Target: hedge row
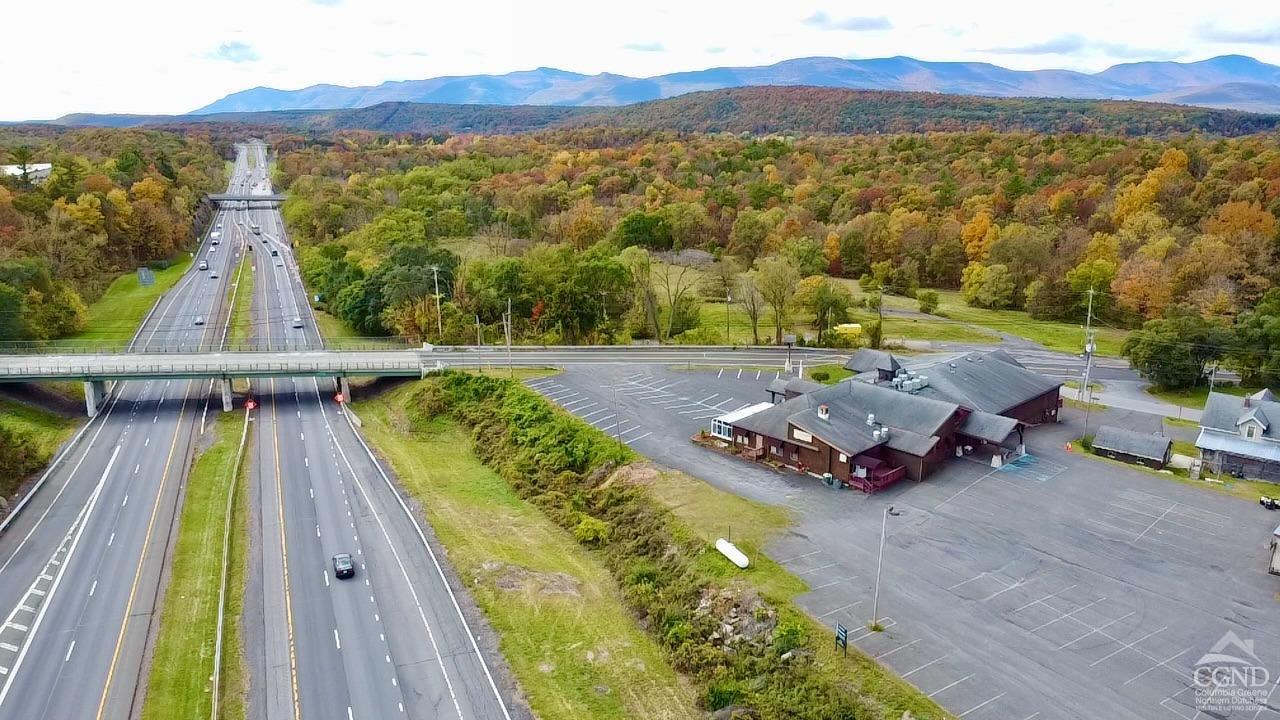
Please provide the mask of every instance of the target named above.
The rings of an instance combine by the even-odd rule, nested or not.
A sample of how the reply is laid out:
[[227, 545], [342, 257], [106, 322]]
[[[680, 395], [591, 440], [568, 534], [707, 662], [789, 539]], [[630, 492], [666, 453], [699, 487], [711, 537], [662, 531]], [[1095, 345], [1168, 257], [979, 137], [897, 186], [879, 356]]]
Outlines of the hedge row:
[[[435, 376], [412, 397], [409, 413], [415, 425], [444, 414], [470, 427], [477, 456], [575, 538], [596, 551], [621, 586], [625, 599], [641, 624], [667, 651], [675, 668], [697, 681], [702, 705], [709, 710], [733, 709], [724, 716], [824, 720], [886, 717], [885, 709], [817, 670], [813, 648], [816, 640], [794, 606], [777, 607], [743, 587], [714, 577], [698, 561], [708, 548], [642, 486], [617, 480], [612, 470], [635, 459], [631, 451], [600, 431], [568, 415], [518, 383], [489, 377], [446, 372]], [[740, 634], [735, 628], [748, 626], [764, 632]]]

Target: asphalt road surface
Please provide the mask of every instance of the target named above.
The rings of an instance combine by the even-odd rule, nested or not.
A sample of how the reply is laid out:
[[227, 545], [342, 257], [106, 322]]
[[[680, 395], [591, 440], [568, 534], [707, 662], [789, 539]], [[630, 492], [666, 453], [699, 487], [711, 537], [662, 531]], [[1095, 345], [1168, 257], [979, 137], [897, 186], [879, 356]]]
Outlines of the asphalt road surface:
[[[259, 509], [256, 547], [262, 548], [246, 605], [247, 635], [257, 640], [247, 649], [253, 676], [250, 716], [267, 718], [446, 718], [500, 720], [519, 715], [504, 690], [506, 672], [482, 651], [479, 623], [464, 616], [465, 598], [457, 599], [427, 540], [335, 400], [333, 379], [284, 378], [254, 381], [252, 391], [260, 405], [255, 421], [252, 477]], [[256, 343], [298, 352], [323, 348], [277, 211], [264, 209], [248, 213], [262, 231], [254, 240], [255, 292], [252, 315]], [[341, 580], [333, 575], [332, 555], [349, 552], [355, 559], [355, 577]], [[260, 175], [249, 192], [269, 194], [270, 181]], [[258, 167], [266, 167], [265, 147], [250, 144]]]
[[[183, 379], [128, 382], [114, 388], [103, 412], [86, 424], [68, 454], [54, 466], [22, 512], [12, 516], [0, 537], [0, 684], [0, 719], [124, 718], [134, 711], [144, 652], [158, 599], [159, 581], [175, 516], [175, 507], [208, 395], [209, 384]], [[235, 255], [245, 239], [231, 229], [235, 212], [221, 212], [216, 220], [228, 227], [218, 247], [205, 237], [197, 256], [208, 260], [210, 271], [198, 271], [197, 264], [167, 293], [138, 332], [134, 347], [169, 346], [194, 351], [217, 349], [224, 338], [226, 293]], [[248, 169], [239, 157], [230, 184], [232, 191], [247, 187]]]

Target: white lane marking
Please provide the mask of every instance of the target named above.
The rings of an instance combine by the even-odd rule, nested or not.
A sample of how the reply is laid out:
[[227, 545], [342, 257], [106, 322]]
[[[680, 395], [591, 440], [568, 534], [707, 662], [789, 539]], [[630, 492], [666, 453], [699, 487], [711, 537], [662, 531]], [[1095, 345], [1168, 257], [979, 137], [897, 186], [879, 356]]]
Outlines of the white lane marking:
[[326, 588], [330, 586], [329, 578], [328, 577], [327, 570], [326, 570], [324, 571], [323, 572], [323, 577]]
[[927, 697], [932, 698], [938, 694], [955, 686], [973, 677], [973, 673], [963, 677], [927, 695]]
[[128, 498], [128, 494], [125, 494], [122, 501], [121, 507], [123, 507], [127, 506]]
[[913, 674], [931, 666], [943, 660], [948, 657], [948, 655], [944, 655], [917, 667], [916, 668], [901, 675], [902, 678], [906, 678]]
[[626, 442], [631, 443], [642, 439], [652, 434], [652, 432], [646, 432], [645, 434], [626, 440]]
[[94, 580], [88, 594], [91, 598], [93, 596], [97, 586], [98, 582], [97, 580]]
[[136, 464], [138, 465], [135, 465], [135, 469], [132, 474], [138, 474], [138, 473], [140, 469], [140, 464]]
[[109, 539], [107, 545], [110, 546], [112, 545], [115, 535], [114, 531], [109, 537]]
[[300, 440], [305, 441], [305, 437], [304, 433], [300, 432]]
[[964, 712], [960, 713], [957, 717], [964, 717], [975, 711], [980, 709], [1003, 697], [1006, 693], [1002, 691], [1001, 693], [975, 706]]
[[70, 643], [66, 652], [64, 659], [64, 663], [69, 661], [75, 646], [76, 641], [73, 639]]
[[144, 447], [149, 446], [149, 442], [150, 438], [148, 437], [144, 439]]
[[305, 457], [304, 458], [304, 466], [308, 468], [309, 468], [309, 458]]
[[886, 652], [874, 656], [876, 660], [882, 659], [899, 651], [912, 646], [919, 642], [919, 638], [902, 645], [896, 647]]
[[336, 648], [341, 651], [341, 647], [340, 640], [338, 630], [334, 627], [333, 632]]
[[0, 643], [0, 650], [11, 652], [15, 652], [19, 649], [18, 646], [8, 643]]
[[[64, 554], [64, 564], [48, 589], [48, 593], [33, 621], [31, 630], [23, 640], [23, 644], [11, 668], [11, 672], [6, 674], [8, 680], [0, 690], [0, 708], [13, 684], [13, 678], [19, 670], [32, 643], [65, 573], [65, 563], [69, 562], [78, 546], [89, 517], [95, 507], [107, 478], [119, 454], [121, 446], [117, 445], [89, 499], [71, 526], [75, 528], [74, 535], [69, 531], [70, 544]], [[32, 586], [44, 579], [50, 579], [47, 574], [42, 573]], [[12, 614], [6, 624], [16, 628], [11, 622]], [[20, 631], [27, 632], [25, 627]], [[60, 548], [55, 554], [61, 552]]]

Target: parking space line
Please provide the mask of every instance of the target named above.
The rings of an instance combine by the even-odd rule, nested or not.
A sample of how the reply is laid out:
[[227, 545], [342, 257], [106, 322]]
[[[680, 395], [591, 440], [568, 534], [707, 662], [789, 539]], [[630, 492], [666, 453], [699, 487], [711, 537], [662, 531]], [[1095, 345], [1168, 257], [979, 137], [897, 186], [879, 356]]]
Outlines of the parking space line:
[[896, 625], [896, 621], [886, 616], [880, 624], [880, 630], [867, 630], [861, 634], [851, 639], [851, 642], [857, 642], [895, 626]]
[[825, 583], [821, 585], [813, 586], [810, 590], [817, 590], [822, 589], [853, 580], [861, 577], [857, 575], [853, 575], [848, 577], [842, 578]]
[[855, 601], [855, 602], [844, 605], [829, 611], [818, 616], [820, 619], [828, 617], [842, 611], [850, 609], [860, 604], [863, 601]]
[[989, 574], [985, 571], [977, 575], [968, 579], [955, 584], [947, 588], [948, 591], [954, 590], [964, 585], [985, 577]]
[[776, 561], [780, 564], [784, 564], [792, 562], [796, 560], [812, 556], [824, 552], [819, 549], [785, 559]]
[[1067, 592], [1077, 586], [1077, 584], [1072, 584], [1072, 585], [1038, 599], [1030, 602], [1011, 611], [1011, 613], [1016, 613], [1038, 603], [1040, 603], [1058, 596], [1063, 593]]
[[1096, 633], [1100, 633], [1108, 627], [1122, 621], [1135, 614], [1136, 610], [1107, 622], [1100, 626], [1092, 629], [1088, 632], [1060, 646], [1059, 649], [1064, 649]]
[[[565, 409], [570, 410], [574, 405], [578, 405], [585, 402], [591, 402], [591, 398], [588, 396], [567, 403], [561, 406]], [[593, 407], [595, 403], [591, 403], [593, 404], [587, 407]]]
[[927, 668], [949, 657], [949, 655], [944, 655], [917, 667], [910, 671], [903, 673], [900, 677], [904, 678], [904, 679], [915, 673]]
[[1176, 503], [1164, 511], [1161, 515], [1151, 522], [1151, 524], [1138, 535], [1131, 543], [1135, 543], [1143, 537], [1162, 520], [1176, 507]]
[[619, 437], [625, 439], [625, 436], [629, 434], [638, 430], [642, 430], [644, 426], [638, 425], [636, 427], [621, 433]]
[[715, 398], [719, 396], [719, 393], [715, 393], [701, 400], [697, 401], [696, 400], [697, 404], [704, 404]]
[[[1093, 601], [1072, 610], [1061, 614], [1052, 620], [1046, 622], [1029, 631], [1033, 634], [1064, 619], [1070, 618], [1077, 613], [1089, 608], [1106, 599], [1107, 598], [1103, 597]], [[1046, 604], [1046, 607], [1054, 608]]]
[[889, 656], [901, 650], [912, 646], [919, 642], [921, 639], [916, 639], [885, 652], [874, 656], [873, 657], [878, 660]]
[[964, 712], [960, 713], [957, 717], [964, 717], [977, 710], [998, 700], [1004, 696], [1007, 692], [1001, 692], [1001, 693], [975, 706]]
[[928, 694], [927, 697], [932, 698], [937, 695], [973, 677], [973, 674], [969, 674], [933, 692]]
[[637, 441], [649, 436], [653, 432], [647, 432], [643, 435], [626, 440], [629, 443]]
[[1189, 649], [1185, 649], [1163, 661], [1159, 661], [1141, 673], [1132, 677], [1123, 684], [1127, 685], [1144, 676], [1150, 672], [1160, 667], [1165, 667], [1173, 671], [1178, 674], [1176, 670], [1167, 664], [1187, 653]]
[[835, 563], [830, 563], [795, 573], [795, 574], [800, 575], [804, 575], [821, 570], [832, 567], [836, 565]]
[[599, 419], [591, 422], [590, 424], [598, 429], [602, 429], [603, 426], [598, 423], [607, 423], [614, 420], [615, 416], [610, 416], [608, 417]]
[[1165, 626], [1157, 630], [1151, 632], [1136, 640], [1126, 644], [1122, 644], [1119, 648], [1091, 663], [1089, 667], [1093, 667], [1097, 665], [1127, 649], [1133, 649], [1136, 645], [1165, 630], [1169, 627]]
[[587, 419], [594, 416], [609, 412], [611, 410], [608, 408], [603, 408], [583, 415], [579, 415], [580, 419]]

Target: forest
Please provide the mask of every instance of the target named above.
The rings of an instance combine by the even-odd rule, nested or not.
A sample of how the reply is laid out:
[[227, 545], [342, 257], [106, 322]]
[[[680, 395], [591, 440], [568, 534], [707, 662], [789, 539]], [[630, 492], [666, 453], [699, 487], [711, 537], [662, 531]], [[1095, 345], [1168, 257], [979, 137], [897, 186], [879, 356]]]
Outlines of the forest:
[[[216, 147], [207, 135], [140, 130], [87, 129], [70, 131], [21, 127], [0, 129], [0, 163], [17, 166], [14, 173], [0, 179], [0, 341], [48, 341], [84, 330], [86, 305], [99, 297], [115, 277], [141, 266], [163, 267], [192, 245], [203, 194], [223, 188], [226, 175], [224, 157], [229, 146]], [[42, 163], [53, 164], [49, 178], [35, 181], [29, 167]]]
[[[275, 178], [291, 194], [283, 212], [302, 253], [304, 275], [327, 310], [364, 335], [398, 334], [457, 344], [501, 335], [508, 301], [517, 342], [717, 341], [697, 313], [726, 297], [751, 324], [753, 341], [775, 341], [801, 320], [806, 342], [837, 343], [843, 339], [830, 331], [856, 304], [876, 301], [858, 289], [918, 299], [920, 312], [936, 312], [936, 289], [954, 290], [973, 308], [1024, 311], [1032, 317], [1131, 329], [1125, 352], [1160, 385], [1176, 387], [1197, 383], [1207, 363], [1224, 360], [1254, 382], [1280, 378], [1280, 272], [1274, 263], [1280, 207], [1280, 146], [1274, 137], [1155, 139], [1099, 135], [990, 132], [754, 138], [592, 128], [513, 136], [454, 136], [437, 143], [351, 130], [321, 141], [281, 132], [270, 139], [280, 153]], [[435, 280], [442, 302], [436, 315]]]

